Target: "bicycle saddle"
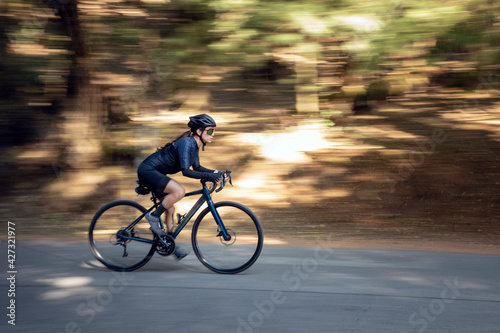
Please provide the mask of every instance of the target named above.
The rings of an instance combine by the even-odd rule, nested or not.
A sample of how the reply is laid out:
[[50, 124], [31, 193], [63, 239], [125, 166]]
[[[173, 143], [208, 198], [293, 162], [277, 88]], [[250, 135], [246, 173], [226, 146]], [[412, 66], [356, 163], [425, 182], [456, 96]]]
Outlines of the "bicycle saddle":
[[143, 184], [138, 180], [137, 179], [137, 184], [140, 185], [135, 188], [135, 192], [140, 195], [146, 195], [150, 193], [151, 191]]

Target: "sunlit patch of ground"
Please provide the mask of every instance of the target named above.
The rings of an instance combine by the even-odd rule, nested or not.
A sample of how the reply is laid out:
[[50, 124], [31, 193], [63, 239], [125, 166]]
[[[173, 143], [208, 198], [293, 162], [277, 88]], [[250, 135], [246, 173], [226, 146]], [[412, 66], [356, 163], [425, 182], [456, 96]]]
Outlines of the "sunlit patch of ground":
[[46, 189], [49, 193], [62, 199], [76, 199], [88, 196], [97, 191], [99, 185], [107, 180], [107, 176], [100, 171], [83, 170], [76, 173], [68, 174], [56, 181], [51, 183]]
[[70, 52], [66, 50], [56, 49], [51, 49], [39, 44], [35, 43], [15, 43], [10, 45], [11, 50], [16, 54], [22, 55], [33, 56], [45, 56], [57, 54], [69, 54]]
[[240, 138], [243, 143], [250, 143], [256, 145], [260, 155], [272, 161], [283, 163], [304, 163], [311, 160], [306, 154], [306, 152], [330, 148], [336, 144], [325, 139], [325, 133], [328, 128], [323, 122], [312, 122], [306, 122], [295, 128], [288, 128], [280, 132], [274, 133], [244, 134]]

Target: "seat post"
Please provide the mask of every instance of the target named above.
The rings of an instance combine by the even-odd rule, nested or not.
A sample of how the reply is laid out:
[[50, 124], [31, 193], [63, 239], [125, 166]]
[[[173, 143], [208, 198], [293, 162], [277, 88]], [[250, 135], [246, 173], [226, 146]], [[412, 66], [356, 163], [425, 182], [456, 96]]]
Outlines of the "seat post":
[[154, 204], [156, 204], [158, 200], [158, 198], [155, 192], [153, 191], [151, 191], [151, 200], [152, 200]]

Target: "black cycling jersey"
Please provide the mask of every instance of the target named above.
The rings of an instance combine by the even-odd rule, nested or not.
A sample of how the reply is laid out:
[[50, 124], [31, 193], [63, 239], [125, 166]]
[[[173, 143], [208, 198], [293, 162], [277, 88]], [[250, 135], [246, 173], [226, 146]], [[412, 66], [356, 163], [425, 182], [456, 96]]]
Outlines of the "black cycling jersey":
[[187, 177], [198, 179], [206, 178], [210, 180], [213, 175], [214, 171], [201, 166], [199, 160], [199, 149], [196, 141], [194, 137], [190, 136], [179, 139], [169, 146], [157, 151], [144, 160], [142, 164], [149, 166], [163, 174], [174, 174], [180, 171]]

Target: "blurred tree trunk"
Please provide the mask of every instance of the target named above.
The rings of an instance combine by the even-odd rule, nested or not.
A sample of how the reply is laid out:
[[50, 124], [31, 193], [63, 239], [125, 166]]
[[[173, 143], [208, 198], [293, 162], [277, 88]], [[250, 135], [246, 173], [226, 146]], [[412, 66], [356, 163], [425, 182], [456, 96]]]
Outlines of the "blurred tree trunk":
[[99, 160], [100, 156], [100, 144], [99, 139], [101, 135], [100, 127], [104, 114], [104, 107], [99, 86], [91, 84], [91, 78], [90, 57], [89, 46], [83, 30], [78, 11], [78, 0], [60, 0], [58, 10], [63, 26], [71, 40], [71, 49], [73, 56], [67, 84], [67, 99], [68, 103], [64, 112], [64, 139], [68, 145], [67, 149], [66, 162], [72, 167], [94, 167]]
[[318, 45], [315, 43], [304, 43], [297, 46], [297, 51], [298, 59], [295, 63], [296, 81], [295, 85], [296, 99], [296, 108], [297, 112], [319, 112], [318, 77], [317, 65], [318, 61]]

